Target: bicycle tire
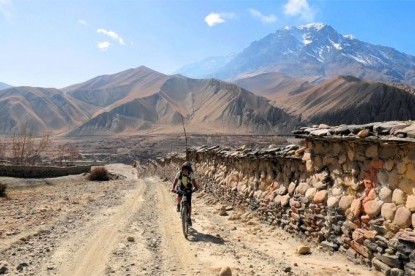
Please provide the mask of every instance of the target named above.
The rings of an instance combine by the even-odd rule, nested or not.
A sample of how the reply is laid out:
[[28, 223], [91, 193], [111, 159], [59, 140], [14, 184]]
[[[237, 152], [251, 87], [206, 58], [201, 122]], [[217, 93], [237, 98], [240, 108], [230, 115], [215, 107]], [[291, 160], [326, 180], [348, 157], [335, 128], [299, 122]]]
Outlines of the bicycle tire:
[[188, 234], [188, 215], [188, 208], [187, 204], [183, 204], [182, 207], [181, 214], [182, 226], [182, 230], [185, 237], [187, 240]]

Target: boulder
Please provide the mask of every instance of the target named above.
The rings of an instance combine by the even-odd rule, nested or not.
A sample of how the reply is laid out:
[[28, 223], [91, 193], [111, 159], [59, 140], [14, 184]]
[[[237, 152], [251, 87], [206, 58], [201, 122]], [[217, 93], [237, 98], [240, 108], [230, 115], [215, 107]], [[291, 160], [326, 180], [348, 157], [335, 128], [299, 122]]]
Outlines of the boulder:
[[297, 254], [302, 255], [311, 254], [311, 250], [309, 246], [305, 246], [303, 245], [298, 247], [297, 246], [296, 252]]
[[288, 206], [290, 198], [291, 197], [287, 194], [281, 197], [281, 206]]
[[346, 210], [350, 207], [352, 202], [354, 199], [354, 197], [350, 195], [346, 195], [348, 196], [342, 196], [339, 202], [339, 206], [342, 210]]
[[334, 208], [338, 207], [339, 203], [339, 198], [337, 197], [329, 197], [327, 201], [327, 204], [328, 208]]
[[409, 211], [414, 212], [415, 212], [415, 195], [409, 195], [407, 198], [405, 206]]
[[351, 204], [350, 209], [350, 210], [352, 213], [354, 217], [356, 217], [360, 216], [361, 212], [361, 199], [354, 199]]
[[284, 186], [280, 186], [277, 190], [277, 194], [280, 195], [285, 195], [287, 192], [287, 188]]
[[288, 187], [288, 193], [291, 195], [293, 195], [294, 191], [295, 191], [296, 185], [294, 182], [291, 182]]
[[313, 198], [314, 203], [325, 203], [328, 197], [328, 191], [326, 190], [322, 190], [317, 192], [316, 193]]
[[390, 189], [387, 187], [382, 187], [379, 193], [379, 196], [381, 200], [385, 203], [389, 203], [392, 202], [392, 193], [391, 189]]
[[396, 189], [393, 191], [392, 198], [392, 202], [396, 204], [397, 205], [402, 205], [406, 203], [406, 197], [405, 193], [401, 190], [400, 189]]
[[309, 199], [310, 200], [312, 200], [314, 197], [317, 191], [317, 189], [315, 188], [309, 188], [306, 192], [305, 197]]
[[230, 267], [228, 266], [224, 267], [223, 266], [219, 273], [219, 276], [232, 276], [232, 271]]
[[412, 215], [410, 211], [405, 207], [400, 207], [396, 210], [395, 217], [393, 223], [402, 229], [407, 228], [412, 225]]
[[371, 218], [373, 218], [377, 217], [381, 210], [381, 207], [383, 203], [382, 201], [379, 201], [375, 199], [376, 200], [370, 200], [364, 203], [363, 205], [363, 209], [366, 214]]
[[295, 194], [298, 195], [303, 195], [301, 196], [305, 195], [306, 192], [310, 187], [307, 183], [303, 182], [299, 184], [295, 189]]
[[387, 220], [393, 221], [392, 220], [394, 219], [397, 208], [395, 204], [393, 203], [385, 203], [382, 205], [381, 212], [381, 216]]

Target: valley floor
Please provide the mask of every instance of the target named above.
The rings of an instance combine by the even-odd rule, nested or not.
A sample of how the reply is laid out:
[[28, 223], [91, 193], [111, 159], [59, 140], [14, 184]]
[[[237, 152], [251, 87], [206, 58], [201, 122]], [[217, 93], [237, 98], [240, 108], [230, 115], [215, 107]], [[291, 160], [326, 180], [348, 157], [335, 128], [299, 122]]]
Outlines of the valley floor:
[[82, 175], [43, 180], [2, 178], [0, 182], [9, 184], [7, 199], [0, 197], [0, 273], [28, 275], [218, 275], [223, 268], [229, 267], [234, 275], [381, 275], [362, 266], [354, 265], [342, 255], [326, 252], [321, 248], [310, 245], [312, 253], [308, 255], [298, 255], [294, 252], [298, 246], [307, 244], [280, 229], [259, 223], [255, 218], [242, 220], [228, 220], [233, 214], [246, 212], [228, 207], [228, 216], [220, 216], [218, 210], [221, 206], [216, 200], [201, 192], [194, 195], [193, 227], [188, 241], [182, 235], [179, 215], [175, 209], [175, 196], [170, 191], [170, 184], [155, 177], [138, 178], [134, 169], [130, 166], [114, 164], [109, 166], [110, 171], [121, 175], [120, 179], [106, 182], [89, 182]]

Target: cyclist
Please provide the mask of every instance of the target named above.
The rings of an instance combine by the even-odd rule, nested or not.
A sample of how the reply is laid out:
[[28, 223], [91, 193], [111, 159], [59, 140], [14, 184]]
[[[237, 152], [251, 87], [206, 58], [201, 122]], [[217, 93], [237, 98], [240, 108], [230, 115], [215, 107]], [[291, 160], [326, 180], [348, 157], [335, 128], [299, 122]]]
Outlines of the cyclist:
[[[188, 161], [187, 161], [183, 163], [183, 164], [180, 171], [176, 174], [175, 179], [173, 183], [172, 192], [176, 193], [181, 190], [190, 189], [194, 192], [198, 190], [199, 188], [195, 180], [195, 179], [191, 165], [192, 164]], [[190, 226], [192, 225], [191, 218], [191, 193], [188, 198], [189, 202], [189, 222], [188, 222]], [[180, 212], [180, 203], [182, 199], [182, 195], [178, 194], [177, 208], [177, 212]], [[176, 187], [177, 185], [177, 190], [176, 191]], [[176, 184], [178, 184], [179, 181], [179, 185]]]

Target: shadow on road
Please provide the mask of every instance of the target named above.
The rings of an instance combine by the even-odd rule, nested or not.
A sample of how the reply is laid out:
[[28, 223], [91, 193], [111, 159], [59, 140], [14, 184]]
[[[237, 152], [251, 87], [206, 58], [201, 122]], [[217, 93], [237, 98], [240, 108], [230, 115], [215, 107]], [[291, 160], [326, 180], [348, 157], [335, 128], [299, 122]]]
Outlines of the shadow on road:
[[189, 241], [194, 242], [206, 242], [223, 245], [225, 242], [223, 238], [209, 234], [202, 233], [193, 228], [190, 228], [189, 235]]

